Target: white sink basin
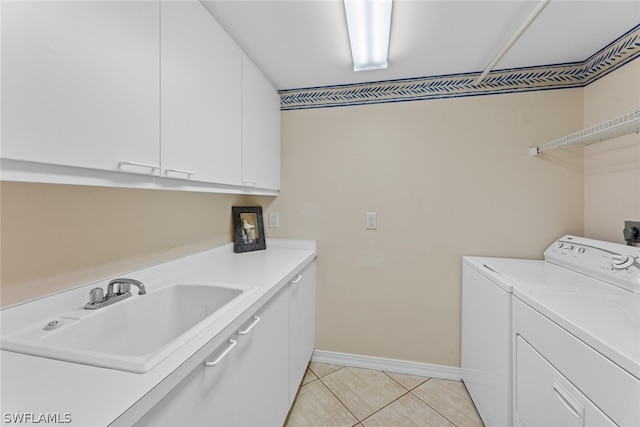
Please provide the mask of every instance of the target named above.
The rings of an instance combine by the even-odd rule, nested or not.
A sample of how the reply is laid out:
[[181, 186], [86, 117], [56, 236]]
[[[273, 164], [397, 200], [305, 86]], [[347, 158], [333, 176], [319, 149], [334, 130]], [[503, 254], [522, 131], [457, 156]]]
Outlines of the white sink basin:
[[[149, 292], [145, 295], [135, 295], [112, 305], [95, 310], [80, 309], [63, 314], [58, 317], [3, 335], [0, 344], [2, 349], [38, 356], [140, 373], [148, 371], [221, 316], [255, 288], [244, 289], [209, 285], [177, 284]], [[61, 325], [53, 329], [44, 329], [50, 321]]]

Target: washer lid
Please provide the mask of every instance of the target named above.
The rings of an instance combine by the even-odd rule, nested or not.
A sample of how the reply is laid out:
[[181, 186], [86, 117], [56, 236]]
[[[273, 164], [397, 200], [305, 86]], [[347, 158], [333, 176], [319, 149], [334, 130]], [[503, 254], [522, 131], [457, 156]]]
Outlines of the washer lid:
[[544, 288], [549, 287], [553, 287], [571, 280], [575, 280], [576, 274], [540, 260], [535, 260], [504, 258], [478, 257], [469, 257], [465, 256], [462, 261], [509, 293], [513, 293], [513, 288], [518, 287], [523, 283], [529, 288], [538, 286]]

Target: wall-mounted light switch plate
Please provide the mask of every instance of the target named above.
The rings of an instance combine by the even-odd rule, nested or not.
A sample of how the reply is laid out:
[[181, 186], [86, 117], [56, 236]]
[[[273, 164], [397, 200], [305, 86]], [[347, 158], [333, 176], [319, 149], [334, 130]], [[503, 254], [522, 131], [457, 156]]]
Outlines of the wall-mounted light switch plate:
[[269, 227], [272, 228], [279, 228], [279, 213], [275, 212], [270, 212], [269, 217]]
[[366, 215], [366, 229], [369, 230], [376, 230], [377, 228], [377, 213], [373, 212], [367, 212]]

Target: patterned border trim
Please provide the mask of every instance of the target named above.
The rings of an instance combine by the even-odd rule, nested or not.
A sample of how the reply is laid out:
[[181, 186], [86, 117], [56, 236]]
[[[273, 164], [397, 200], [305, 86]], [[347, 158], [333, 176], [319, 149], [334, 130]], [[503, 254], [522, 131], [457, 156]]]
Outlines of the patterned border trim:
[[583, 62], [492, 71], [480, 85], [473, 84], [480, 72], [357, 84], [286, 90], [280, 91], [281, 101], [281, 111], [290, 110], [411, 101], [533, 91], [541, 90], [583, 87], [591, 83], [618, 68], [640, 57], [640, 24]]

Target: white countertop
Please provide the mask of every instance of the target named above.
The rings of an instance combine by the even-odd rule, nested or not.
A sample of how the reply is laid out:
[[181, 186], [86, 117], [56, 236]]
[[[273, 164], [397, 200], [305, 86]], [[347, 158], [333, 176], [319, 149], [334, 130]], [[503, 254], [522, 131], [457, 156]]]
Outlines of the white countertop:
[[[208, 342], [220, 334], [254, 305], [263, 303], [280, 289], [316, 256], [315, 241], [279, 240], [267, 239], [267, 250], [235, 254], [231, 244], [141, 270], [124, 273], [115, 277], [127, 276], [143, 281], [148, 290], [170, 283], [206, 282], [242, 286], [259, 286], [249, 297], [238, 302], [216, 321], [148, 372], [140, 374], [27, 355], [8, 351], [0, 351], [0, 403], [2, 415], [1, 425], [16, 423], [9, 417], [24, 416], [37, 419], [41, 416], [57, 416], [61, 423], [70, 418], [70, 425], [87, 426], [105, 426], [113, 422], [174, 371]], [[28, 324], [39, 322], [84, 305], [88, 299], [90, 289], [97, 286], [105, 287], [110, 278], [51, 296], [0, 310], [2, 334]]]

